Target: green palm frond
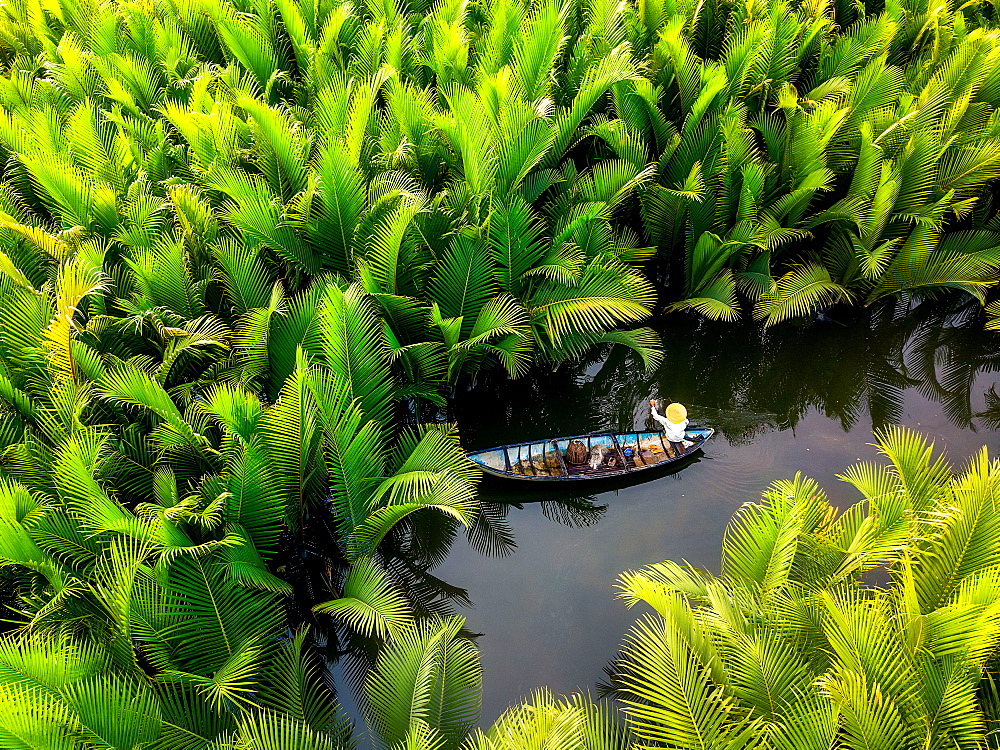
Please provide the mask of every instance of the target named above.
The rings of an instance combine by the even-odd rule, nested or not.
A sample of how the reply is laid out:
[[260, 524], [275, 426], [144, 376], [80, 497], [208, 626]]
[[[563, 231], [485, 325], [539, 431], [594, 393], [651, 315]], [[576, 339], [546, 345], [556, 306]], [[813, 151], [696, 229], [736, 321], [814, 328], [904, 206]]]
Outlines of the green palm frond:
[[427, 426], [422, 430], [401, 440], [395, 456], [395, 470], [374, 489], [368, 501], [371, 512], [347, 536], [348, 551], [352, 556], [372, 554], [377, 545], [394, 526], [411, 514], [426, 509], [432, 509], [452, 517], [467, 527], [472, 524], [475, 514], [475, 484], [479, 477], [478, 468], [467, 459], [457, 444], [457, 436], [449, 430]]
[[759, 299], [754, 310], [754, 317], [765, 322], [765, 325], [773, 325], [793, 317], [806, 315], [826, 306], [850, 299], [850, 292], [832, 280], [827, 269], [820, 265], [813, 263], [798, 267], [777, 279], [774, 288]]
[[474, 645], [458, 633], [465, 622], [459, 618], [445, 621], [429, 621], [402, 633], [383, 649], [365, 685], [365, 694], [370, 725], [375, 735], [385, 747], [392, 747], [406, 740], [417, 722], [421, 722], [434, 731], [443, 739], [446, 747], [456, 747], [478, 717], [481, 688], [481, 670], [477, 651]]
[[389, 348], [384, 330], [372, 305], [357, 286], [353, 286], [343, 290], [334, 285], [329, 285], [323, 290], [318, 316], [322, 341], [323, 361], [336, 378], [348, 386], [351, 398], [355, 399], [366, 417], [381, 424], [387, 422], [392, 389], [389, 368]]
[[338, 271], [345, 271], [351, 267], [355, 251], [355, 231], [367, 205], [361, 171], [343, 147], [336, 142], [326, 146], [318, 156], [316, 193], [319, 203], [312, 206], [314, 214], [302, 217], [304, 231], [308, 232], [314, 243], [323, 249], [326, 264]]
[[298, 522], [310, 504], [318, 501], [326, 482], [325, 467], [319, 459], [322, 437], [317, 418], [317, 407], [306, 360], [300, 349], [296, 369], [284, 384], [276, 402], [264, 414], [260, 423], [263, 450], [274, 480], [285, 497], [284, 504], [287, 513]]
[[304, 190], [307, 182], [306, 164], [310, 145], [302, 130], [286, 113], [263, 104], [248, 96], [237, 96], [235, 104], [249, 114], [252, 121], [251, 130], [257, 151], [255, 162], [264, 174], [273, 191], [287, 200]]
[[407, 750], [441, 750], [444, 746], [444, 741], [436, 731], [420, 720], [415, 720], [412, 725], [409, 733], [401, 746]]
[[238, 748], [250, 750], [266, 750], [277, 747], [292, 747], [302, 750], [352, 750], [355, 746], [349, 731], [346, 727], [333, 732], [323, 732], [317, 731], [304, 722], [284, 714], [269, 712], [254, 712], [242, 716], [229, 742], [217, 745], [225, 750], [234, 750]]
[[708, 747], [749, 748], [757, 746], [762, 738], [760, 724], [744, 717], [732, 700], [726, 697], [721, 687], [712, 683], [709, 670], [683, 640], [677, 627], [668, 621], [659, 624], [645, 618], [635, 626], [627, 639], [618, 666], [621, 697], [626, 713], [640, 741], [668, 743], [674, 747], [697, 749]]
[[267, 450], [255, 436], [244, 443], [234, 445], [230, 459], [227, 463], [226, 495], [225, 500], [227, 522], [241, 526], [247, 533], [254, 549], [266, 556], [276, 549], [278, 538], [291, 512], [286, 506], [287, 494], [282, 492], [282, 483], [273, 476], [272, 467]]
[[323, 669], [319, 657], [307, 647], [307, 632], [303, 627], [293, 637], [282, 642], [265, 667], [265, 675], [261, 682], [261, 697], [264, 704], [274, 710], [303, 722], [315, 731], [332, 734], [347, 740], [350, 734], [350, 726], [333, 699], [332, 691], [324, 681]]
[[3, 713], [0, 723], [0, 740], [6, 745], [17, 750], [29, 750], [40, 747], [46, 750], [70, 750], [78, 746], [73, 716], [69, 708], [63, 703], [49, 700], [40, 691], [13, 687], [4, 687], [0, 692], [0, 703]]
[[97, 738], [108, 746], [130, 750], [156, 739], [160, 735], [162, 721], [154, 692], [149, 687], [136, 681], [123, 679], [110, 674], [96, 675], [67, 686], [61, 693], [68, 707], [76, 713], [87, 734]]
[[98, 389], [101, 396], [114, 403], [129, 407], [138, 407], [153, 413], [163, 421], [164, 425], [184, 441], [199, 449], [210, 449], [207, 439], [197, 432], [184, 418], [180, 410], [160, 383], [151, 376], [133, 365], [126, 365], [108, 372]]
[[179, 557], [174, 559], [165, 571], [160, 586], [144, 594], [140, 612], [144, 622], [142, 638], [147, 644], [149, 660], [159, 669], [177, 673], [179, 681], [190, 684], [211, 703], [236, 698], [252, 688], [246, 683], [262, 665], [263, 654], [258, 640], [262, 633], [277, 633], [282, 617], [273, 595], [258, 593], [251, 597], [246, 596], [242, 587], [228, 577], [223, 566], [210, 559]]
[[471, 370], [467, 363], [466, 355], [475, 355], [481, 352], [486, 352], [495, 356], [507, 372], [514, 376], [523, 374], [530, 365], [531, 342], [528, 333], [528, 314], [518, 302], [512, 298], [501, 295], [493, 298], [483, 306], [475, 318], [465, 340], [458, 341], [451, 348], [449, 374], [454, 379], [463, 369]]
[[777, 483], [765, 495], [765, 503], [745, 504], [727, 529], [723, 544], [723, 574], [733, 580], [748, 586], [763, 595], [785, 586], [791, 573], [799, 537], [817, 521], [818, 505], [823, 497], [814, 481], [797, 475], [794, 481]]
[[164, 681], [178, 681], [189, 685], [206, 698], [211, 706], [218, 711], [229, 707], [252, 706], [258, 672], [262, 670], [266, 654], [265, 650], [260, 644], [246, 641], [232, 647], [232, 651], [210, 675], [194, 674], [182, 671], [166, 669], [162, 672], [161, 677]]
[[[283, 316], [286, 310], [281, 285], [276, 283], [271, 290], [270, 297], [265, 306], [249, 310], [240, 320], [234, 331], [233, 340], [233, 349], [242, 366], [240, 380], [244, 383], [254, 383], [268, 373], [269, 364], [273, 370], [278, 370], [279, 361], [283, 364], [289, 359], [286, 351], [283, 358], [277, 362], [273, 354], [279, 342], [286, 343], [279, 334], [288, 332], [287, 328], [276, 331], [272, 337], [272, 322], [275, 317]], [[304, 321], [299, 322], [304, 322], [307, 327], [311, 321], [308, 318]], [[300, 307], [294, 312], [302, 312]], [[301, 343], [300, 338], [296, 343]]]
[[254, 175], [220, 167], [215, 169], [208, 186], [228, 197], [223, 212], [224, 219], [241, 232], [246, 242], [252, 246], [258, 244], [271, 249], [294, 268], [308, 272], [318, 272], [320, 259], [307, 243], [303, 243], [293, 230], [291, 223], [287, 221], [278, 196], [273, 193], [262, 179]]
[[463, 318], [463, 327], [469, 328], [476, 315], [493, 295], [495, 289], [489, 253], [482, 244], [464, 237], [458, 237], [451, 243], [447, 254], [438, 265], [437, 273], [429, 289], [430, 296], [439, 306], [444, 317]]
[[230, 55], [241, 63], [244, 68], [252, 73], [261, 92], [267, 91], [272, 79], [279, 70], [280, 61], [269, 34], [261, 19], [241, 17], [231, 5], [220, 3], [206, 3], [206, 9], [215, 26], [216, 33]]
[[587, 69], [569, 106], [556, 114], [556, 136], [548, 155], [541, 163], [545, 166], [554, 166], [563, 156], [576, 136], [576, 131], [603, 95], [616, 84], [629, 79], [635, 75], [634, 65], [630, 56], [627, 43], [612, 49], [592, 66]]
[[475, 734], [466, 745], [471, 750], [515, 750], [528, 747], [543, 747], [559, 750], [608, 748], [606, 750], [625, 750], [632, 746], [630, 734], [616, 719], [614, 710], [606, 706], [593, 704], [589, 699], [576, 694], [567, 698], [557, 697], [545, 689], [534, 693], [528, 701], [507, 710], [488, 731]]
[[600, 343], [610, 343], [625, 346], [631, 349], [640, 356], [644, 367], [647, 372], [653, 372], [663, 360], [660, 337], [653, 329], [645, 328], [632, 330], [622, 331], [614, 331], [603, 334], [599, 339]]
[[[941, 499], [942, 516], [929, 524], [927, 548], [914, 558], [914, 564], [918, 598], [923, 608], [941, 606], [966, 577], [977, 571], [992, 568], [996, 544], [992, 538], [994, 527], [993, 518], [996, 510], [992, 501], [1000, 475], [983, 450], [970, 464], [966, 472], [958, 479], [952, 482], [949, 492], [963, 497], [957, 502], [947, 496]], [[950, 512], [942, 510], [949, 507]]]
[[994, 301], [985, 307], [986, 312], [989, 317], [985, 326], [988, 330], [1000, 330], [1000, 301]]
[[524, 200], [515, 195], [508, 203], [494, 205], [490, 220], [489, 235], [490, 247], [496, 266], [497, 281], [501, 289], [508, 292], [513, 291], [521, 278], [541, 257], [544, 251], [538, 219]]
[[863, 675], [848, 672], [828, 681], [824, 686], [840, 709], [844, 730], [843, 734], [849, 746], [888, 749], [909, 742], [910, 736], [900, 710], [892, 698], [881, 693], [876, 686], [868, 685]]
[[548, 91], [550, 84], [548, 79], [556, 57], [559, 53], [565, 41], [563, 30], [563, 14], [557, 3], [549, 2], [539, 7], [524, 21], [520, 46], [514, 50], [512, 62], [522, 96], [531, 103], [544, 96]]
[[[262, 591], [280, 595], [288, 595], [293, 593], [293, 588], [288, 582], [268, 571], [263, 554], [270, 558], [266, 549], [259, 551], [254, 547], [253, 540], [244, 528], [238, 524], [228, 523], [225, 528], [224, 544], [215, 545], [214, 550], [218, 559], [223, 565], [229, 578], [243, 586], [249, 591]], [[214, 505], [219, 505], [218, 498]]]
[[914, 510], [922, 511], [928, 508], [942, 493], [952, 468], [943, 454], [934, 455], [934, 446], [917, 432], [901, 427], [890, 427], [876, 433], [878, 450], [890, 460], [893, 472], [898, 478], [909, 504]]
[[149, 745], [155, 750], [167, 750], [173, 748], [180, 750], [202, 750], [225, 738], [235, 727], [234, 718], [229, 714], [215, 711], [209, 703], [208, 699], [192, 686], [178, 681], [166, 681], [156, 687], [163, 723], [161, 735]]
[[23, 634], [16, 636], [8, 636], [0, 641], [0, 674], [5, 685], [9, 687], [41, 686], [50, 691], [57, 692], [78, 681], [97, 676], [107, 669], [107, 658], [94, 643], [72, 639], [65, 634], [47, 634], [43, 637], [36, 634]]
[[153, 524], [144, 523], [113, 497], [108, 492], [95, 477], [98, 462], [104, 447], [102, 437], [92, 434], [85, 434], [69, 440], [62, 444], [56, 455], [55, 466], [57, 473], [56, 486], [66, 507], [79, 521], [84, 530], [90, 533], [120, 533], [135, 539], [168, 546], [189, 546], [190, 542], [184, 533], [168, 522]]
[[389, 294], [400, 294], [404, 283], [411, 275], [415, 269], [410, 264], [414, 262], [417, 249], [413, 237], [413, 226], [415, 218], [423, 209], [422, 202], [418, 196], [413, 199], [401, 199], [395, 208], [382, 214], [375, 214], [378, 218], [371, 228], [368, 248], [365, 257], [364, 272], [370, 275], [382, 293]]
[[585, 268], [578, 283], [572, 287], [566, 288], [543, 282], [532, 296], [529, 307], [533, 320], [542, 324], [549, 338], [557, 343], [564, 334], [581, 331], [600, 331], [628, 322], [637, 322], [648, 316], [655, 301], [655, 293], [647, 281], [619, 261], [599, 257], [590, 262]]
[[341, 619], [368, 637], [395, 638], [415, 625], [411, 606], [403, 594], [389, 579], [384, 569], [372, 557], [356, 558], [352, 563], [351, 569], [344, 583], [341, 598], [317, 605], [313, 611], [325, 613]]
[[739, 318], [740, 312], [736, 294], [736, 284], [730, 271], [724, 269], [711, 282], [699, 290], [699, 296], [672, 303], [669, 309], [676, 310], [691, 309], [709, 318], [727, 321], [732, 321]]
[[808, 694], [814, 681], [814, 676], [807, 661], [793, 645], [763, 630], [748, 636], [734, 636], [726, 648], [726, 658], [729, 665], [730, 689], [744, 705], [751, 707], [753, 713], [768, 720], [780, 722], [785, 720], [790, 710], [795, 714], [791, 702], [794, 696]]
[[992, 233], [985, 237], [972, 233], [956, 233], [939, 242], [939, 234], [936, 227], [917, 226], [886, 268], [874, 290], [869, 294], [868, 303], [888, 295], [908, 290], [932, 292], [937, 289], [952, 288], [967, 292], [982, 301], [985, 290], [991, 286], [1000, 262], [1000, 250]]
[[213, 251], [218, 263], [223, 285], [230, 300], [238, 313], [245, 313], [253, 309], [266, 307], [269, 303], [274, 285], [273, 277], [264, 264], [258, 253], [235, 242], [222, 240], [214, 246]]

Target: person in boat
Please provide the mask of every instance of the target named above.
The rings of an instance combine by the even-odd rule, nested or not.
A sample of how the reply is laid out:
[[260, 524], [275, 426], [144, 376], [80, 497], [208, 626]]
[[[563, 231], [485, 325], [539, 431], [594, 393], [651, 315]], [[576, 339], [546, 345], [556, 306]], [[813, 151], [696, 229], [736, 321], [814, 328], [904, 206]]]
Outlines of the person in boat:
[[665, 415], [661, 415], [657, 410], [655, 400], [650, 400], [652, 418], [661, 424], [665, 432], [665, 438], [670, 444], [676, 455], [683, 453], [685, 449], [683, 442], [688, 423], [686, 407], [679, 403], [672, 403], [667, 406]]

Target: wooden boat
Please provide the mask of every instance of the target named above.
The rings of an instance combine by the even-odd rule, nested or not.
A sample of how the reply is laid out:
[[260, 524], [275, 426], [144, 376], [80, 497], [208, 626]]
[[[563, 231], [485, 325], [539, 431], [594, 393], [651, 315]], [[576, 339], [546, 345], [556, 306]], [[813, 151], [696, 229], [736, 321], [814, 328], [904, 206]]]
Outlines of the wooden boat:
[[[468, 457], [489, 474], [520, 480], [569, 481], [623, 476], [635, 472], [664, 466], [685, 459], [700, 449], [715, 434], [712, 428], [694, 428], [686, 430], [683, 451], [676, 454], [660, 431], [603, 432], [509, 445], [469, 453]], [[578, 464], [567, 461], [567, 450], [573, 441], [581, 441], [586, 451], [587, 459]], [[581, 452], [576, 448], [570, 455]]]

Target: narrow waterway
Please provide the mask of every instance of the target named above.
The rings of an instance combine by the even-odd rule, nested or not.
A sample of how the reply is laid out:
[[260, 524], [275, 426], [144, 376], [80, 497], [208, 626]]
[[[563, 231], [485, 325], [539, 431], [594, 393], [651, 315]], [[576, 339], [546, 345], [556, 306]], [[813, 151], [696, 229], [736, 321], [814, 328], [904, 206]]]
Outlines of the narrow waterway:
[[467, 449], [607, 428], [637, 428], [647, 424], [650, 396], [685, 402], [693, 422], [713, 426], [719, 431], [702, 458], [672, 475], [629, 486], [533, 486], [528, 483], [496, 480], [483, 484], [482, 499], [488, 520], [469, 540], [459, 534], [433, 575], [465, 591], [472, 606], [456, 606], [478, 637], [484, 669], [483, 726], [490, 724], [509, 704], [545, 685], [558, 692], [594, 689], [635, 615], [615, 598], [615, 582], [621, 571], [670, 558], [717, 570], [722, 535], [728, 519], [741, 503], [756, 499], [769, 483], [800, 471], [819, 480], [834, 501], [843, 506], [856, 500], [855, 492], [835, 476], [854, 461], [874, 458], [872, 429], [897, 422], [925, 432], [958, 463], [985, 444], [995, 449], [1000, 410], [992, 392], [1000, 362], [1000, 337], [984, 332], [976, 306], [922, 305], [915, 308], [853, 313], [854, 318], [784, 325], [765, 331], [751, 323], [724, 326], [673, 314], [658, 324], [665, 346], [664, 363], [648, 376], [632, 357], [617, 351], [574, 366], [539, 371], [517, 382], [487, 375], [457, 399], [456, 414]]

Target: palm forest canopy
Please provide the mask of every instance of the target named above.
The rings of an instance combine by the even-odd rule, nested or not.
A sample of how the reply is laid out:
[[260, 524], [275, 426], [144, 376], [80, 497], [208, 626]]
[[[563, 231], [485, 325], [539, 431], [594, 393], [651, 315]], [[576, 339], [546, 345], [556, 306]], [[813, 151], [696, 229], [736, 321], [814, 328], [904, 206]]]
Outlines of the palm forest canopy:
[[[453, 390], [487, 367], [515, 376], [610, 345], [626, 346], [649, 369], [662, 360], [656, 333], [640, 326], [659, 306], [726, 320], [749, 314], [769, 325], [832, 306], [954, 291], [986, 301], [1000, 266], [994, 182], [1000, 171], [1000, 43], [992, 4], [704, 2], [431, 2], [14, 0], [0, 4], [0, 151], [0, 597], [7, 629], [0, 638], [0, 746], [20, 750], [342, 750], [367, 731], [386, 750], [677, 748], [979, 748], [995, 742], [1000, 525], [995, 504], [1000, 468], [983, 453], [957, 474], [916, 435], [895, 429], [879, 435], [884, 461], [845, 472], [863, 500], [840, 514], [806, 478], [777, 483], [760, 503], [745, 505], [727, 530], [719, 576], [668, 562], [622, 576], [621, 598], [649, 606], [609, 668], [606, 702], [540, 692], [511, 707], [488, 731], [476, 730], [482, 682], [477, 649], [452, 606], [455, 593], [428, 572], [438, 559], [426, 518], [441, 517], [446, 534], [501, 535], [476, 503], [477, 474], [442, 415]], [[344, 718], [329, 683], [330, 662], [339, 657], [359, 691], [366, 728]]]

